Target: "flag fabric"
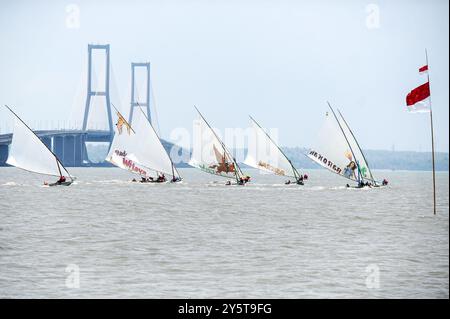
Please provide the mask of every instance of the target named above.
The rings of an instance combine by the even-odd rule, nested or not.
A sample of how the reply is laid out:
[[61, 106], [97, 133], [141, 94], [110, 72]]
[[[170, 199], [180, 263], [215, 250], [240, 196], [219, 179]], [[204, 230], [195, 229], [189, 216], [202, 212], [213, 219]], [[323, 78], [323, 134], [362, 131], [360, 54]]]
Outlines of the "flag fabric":
[[124, 124], [127, 129], [128, 134], [130, 134], [131, 127], [121, 114], [118, 112], [117, 111], [118, 119], [117, 124], [116, 124], [119, 134], [122, 134]]
[[414, 89], [407, 95], [406, 100], [406, 104], [409, 112], [430, 112], [430, 89], [429, 82], [427, 82]]
[[427, 73], [428, 71], [428, 65], [426, 65], [420, 68], [419, 69], [419, 73]]

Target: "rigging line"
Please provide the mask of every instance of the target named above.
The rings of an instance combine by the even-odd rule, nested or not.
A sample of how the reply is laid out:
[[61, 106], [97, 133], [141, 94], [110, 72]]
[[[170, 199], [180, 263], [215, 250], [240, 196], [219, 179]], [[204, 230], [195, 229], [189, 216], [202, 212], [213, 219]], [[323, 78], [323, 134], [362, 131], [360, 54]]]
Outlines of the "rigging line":
[[[149, 124], [150, 124], [150, 126], [157, 137], [160, 143], [164, 150], [166, 155], [171, 163], [173, 171], [174, 170], [175, 170], [179, 178], [180, 176], [179, 172], [176, 168], [171, 158], [165, 149], [164, 145], [162, 144], [161, 139], [154, 128], [149, 119], [144, 112], [139, 104], [139, 102], [135, 102], [138, 104], [138, 108], [139, 108]], [[173, 176], [175, 177], [176, 176], [172, 174], [172, 176]]]
[[[159, 122], [159, 119], [156, 108], [156, 101], [154, 95], [153, 89], [152, 82], [150, 82], [150, 92], [147, 92], [147, 94], [150, 94], [149, 98], [150, 104], [148, 107], [149, 112], [151, 112], [151, 106], [154, 104], [150, 102], [153, 97], [153, 101], [155, 105], [155, 106], [153, 110], [155, 114], [155, 120], [157, 128], [157, 129], [154, 130], [158, 132], [158, 135], [162, 134], [161, 133]], [[137, 104], [140, 109], [141, 107], [139, 102], [140, 98], [139, 90], [138, 86], [135, 85], [136, 95], [136, 99], [132, 102]], [[152, 125], [152, 121], [149, 120], [149, 121]], [[150, 116], [151, 116], [151, 114], [147, 115]]]
[[118, 89], [116, 77], [113, 64], [112, 62], [110, 65], [111, 73], [110, 74], [111, 84], [113, 84], [109, 87], [111, 88], [110, 92], [112, 96], [110, 96], [110, 98], [118, 101], [122, 104], [123, 100], [120, 93], [119, 89]]
[[[300, 176], [300, 175], [298, 171], [293, 165], [291, 161], [286, 155], [283, 151], [275, 142], [269, 135], [259, 124], [253, 117], [249, 115], [250, 119], [262, 130], [269, 139], [278, 149], [290, 164], [293, 170], [294, 174], [294, 176], [297, 180], [298, 182], [297, 175], [299, 178]], [[295, 176], [296, 174], [297, 176]]]
[[4, 105], [12, 114], [24, 124], [26, 128], [30, 130], [38, 139], [48, 150], [51, 153], [64, 169], [67, 173], [69, 177], [73, 180], [72, 176], [70, 174], [63, 164], [60, 161], [54, 152], [45, 144], [44, 144], [34, 131], [13, 111], [8, 105]]
[[376, 183], [376, 181], [373, 175], [369, 166], [369, 164], [355, 136], [350, 127], [343, 116], [339, 109], [337, 109], [338, 112], [344, 123], [348, 129], [352, 136], [364, 160], [367, 165], [371, 179]]
[[361, 174], [359, 166], [357, 163], [357, 160], [352, 148], [348, 140], [347, 136], [346, 136], [341, 124], [338, 119], [334, 110], [331, 106], [331, 105], [327, 100], [327, 103], [333, 114], [341, 130], [342, 134], [343, 134], [346, 141], [349, 147], [354, 159], [358, 170], [359, 176], [361, 176]]
[[150, 103], [153, 108], [153, 110], [155, 114], [155, 119], [158, 133], [161, 134], [161, 132], [159, 122], [159, 118], [157, 110], [157, 105], [155, 96], [153, 88], [152, 81], [150, 81], [150, 90], [149, 95], [150, 93], [149, 101], [152, 101], [153, 99], [153, 103]]
[[56, 161], [58, 170], [61, 177], [63, 176], [58, 162], [55, 158]]
[[[196, 109], [200, 116], [207, 125], [221, 145], [223, 149], [223, 150], [232, 160], [236, 167], [242, 175], [243, 177], [243, 174], [241, 170], [234, 157], [230, 154], [225, 145], [218, 136], [215, 131], [214, 131], [206, 120], [196, 106], [194, 104], [194, 108]], [[235, 170], [235, 173], [236, 179], [239, 183], [239, 178], [237, 170]]]

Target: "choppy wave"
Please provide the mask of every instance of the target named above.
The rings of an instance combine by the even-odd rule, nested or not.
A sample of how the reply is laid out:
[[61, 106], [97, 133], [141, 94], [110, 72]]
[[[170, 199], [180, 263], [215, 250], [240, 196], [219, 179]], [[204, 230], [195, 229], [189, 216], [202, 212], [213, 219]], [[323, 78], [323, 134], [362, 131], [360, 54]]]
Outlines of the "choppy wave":
[[[381, 189], [346, 189], [346, 181], [321, 171], [311, 171], [305, 186], [287, 185], [277, 177], [253, 175], [252, 182], [245, 186], [225, 186], [226, 180], [191, 170], [182, 169], [183, 184], [144, 184], [131, 182], [132, 176], [117, 169], [72, 169], [78, 177], [76, 187], [71, 186], [51, 191], [38, 188], [41, 179], [37, 178], [30, 182], [31, 187], [21, 188], [16, 183], [3, 187], [0, 193], [0, 245], [8, 249], [0, 249], [1, 298], [36, 298], [118, 297], [125, 298], [199, 298], [206, 297], [229, 298], [346, 298], [449, 298], [449, 211], [448, 175], [438, 175], [438, 214], [434, 216], [431, 209], [431, 181], [425, 174], [390, 172], [388, 177], [393, 186]], [[0, 169], [1, 185], [28, 179], [20, 171]], [[66, 288], [67, 275], [77, 266], [80, 272], [80, 289]], [[379, 272], [380, 288], [369, 288], [371, 276]]]

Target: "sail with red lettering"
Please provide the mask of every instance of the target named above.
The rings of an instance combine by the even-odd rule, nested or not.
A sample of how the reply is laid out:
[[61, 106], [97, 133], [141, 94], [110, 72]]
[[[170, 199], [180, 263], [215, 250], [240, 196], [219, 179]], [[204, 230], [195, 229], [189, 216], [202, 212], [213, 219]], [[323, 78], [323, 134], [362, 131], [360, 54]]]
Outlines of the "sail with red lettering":
[[108, 154], [106, 160], [118, 167], [144, 177], [149, 177], [156, 172], [172, 176], [179, 179], [180, 176], [171, 159], [164, 148], [159, 138], [142, 109], [134, 114], [132, 128], [130, 125], [119, 112], [117, 112], [118, 120], [116, 126], [114, 138]]

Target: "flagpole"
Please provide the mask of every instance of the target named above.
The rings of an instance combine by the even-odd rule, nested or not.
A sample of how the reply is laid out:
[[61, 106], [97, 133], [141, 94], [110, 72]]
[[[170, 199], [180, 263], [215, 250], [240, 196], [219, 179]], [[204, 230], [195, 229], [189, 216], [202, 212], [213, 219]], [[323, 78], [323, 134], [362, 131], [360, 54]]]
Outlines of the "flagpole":
[[[434, 138], [433, 119], [432, 110], [431, 97], [431, 93], [430, 96], [430, 122], [431, 134], [432, 154], [432, 159], [433, 189], [433, 210], [435, 216], [436, 214], [436, 187], [435, 166], [435, 153]], [[428, 58], [427, 49], [425, 49], [426, 59], [426, 64], [428, 68], [427, 73], [427, 78], [429, 86], [430, 86], [430, 80], [428, 62]], [[431, 92], [431, 87], [430, 90]]]

